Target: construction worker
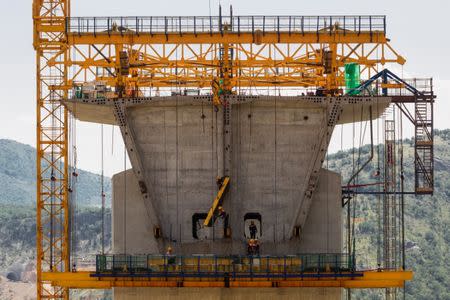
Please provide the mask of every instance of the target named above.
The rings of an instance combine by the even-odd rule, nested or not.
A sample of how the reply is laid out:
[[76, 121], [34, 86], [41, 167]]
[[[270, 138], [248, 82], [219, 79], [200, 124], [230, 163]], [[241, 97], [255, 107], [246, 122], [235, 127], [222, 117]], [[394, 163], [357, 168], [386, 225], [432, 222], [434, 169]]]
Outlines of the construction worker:
[[260, 251], [260, 247], [257, 239], [250, 239], [248, 243], [248, 247], [247, 251], [249, 256], [259, 255]]
[[227, 214], [226, 213], [222, 206], [219, 206], [218, 209], [218, 216], [223, 219], [225, 219]]
[[250, 238], [252, 239], [256, 239], [257, 230], [257, 226], [255, 225], [254, 221], [251, 221], [250, 225], [249, 226]]
[[250, 256], [259, 255], [259, 244], [257, 239], [250, 239], [248, 243], [247, 252], [248, 255]]
[[176, 257], [172, 254], [172, 250], [173, 250], [171, 246], [168, 246], [166, 253], [167, 259], [168, 266], [169, 265], [174, 265], [176, 261]]
[[260, 247], [259, 242], [256, 238], [254, 241], [254, 251], [253, 249], [254, 254], [252, 255], [259, 255], [260, 253]]
[[224, 235], [226, 238], [227, 234], [227, 229], [229, 225], [229, 216], [225, 211], [222, 206], [219, 206], [218, 209], [218, 217], [222, 219], [223, 221]]
[[223, 182], [225, 177], [216, 177], [216, 182], [219, 188], [220, 188]]
[[254, 255], [253, 250], [254, 252], [254, 239], [249, 239], [247, 247], [247, 254], [250, 256]]

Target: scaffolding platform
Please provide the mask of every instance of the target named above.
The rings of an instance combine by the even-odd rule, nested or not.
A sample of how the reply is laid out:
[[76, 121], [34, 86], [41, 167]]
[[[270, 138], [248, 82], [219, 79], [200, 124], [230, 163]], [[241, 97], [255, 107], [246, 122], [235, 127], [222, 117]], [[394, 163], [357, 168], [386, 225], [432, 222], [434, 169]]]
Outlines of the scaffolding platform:
[[333, 16], [164, 16], [126, 17], [122, 16], [112, 17], [76, 17], [66, 18], [66, 29], [68, 33], [81, 34], [85, 33], [108, 34], [116, 33], [132, 35], [146, 34], [159, 34], [176, 33], [182, 35], [183, 33], [206, 34], [229, 32], [241, 33], [261, 31], [262, 34], [267, 32], [306, 33], [324, 33], [331, 32], [335, 26], [344, 33], [353, 32], [359, 33], [364, 32], [386, 34], [386, 17], [382, 15], [346, 15], [338, 16]]
[[91, 272], [50, 272], [44, 273], [44, 278], [55, 286], [74, 288], [81, 288], [106, 289], [114, 287], [216, 287], [220, 288], [259, 287], [332, 287], [355, 288], [371, 288], [402, 287], [407, 280], [411, 280], [413, 276], [412, 271], [392, 270], [359, 271], [354, 269], [355, 264], [352, 255], [344, 254], [309, 254], [282, 256], [229, 256], [203, 255], [182, 256], [168, 255], [122, 255], [96, 255], [96, 270]]

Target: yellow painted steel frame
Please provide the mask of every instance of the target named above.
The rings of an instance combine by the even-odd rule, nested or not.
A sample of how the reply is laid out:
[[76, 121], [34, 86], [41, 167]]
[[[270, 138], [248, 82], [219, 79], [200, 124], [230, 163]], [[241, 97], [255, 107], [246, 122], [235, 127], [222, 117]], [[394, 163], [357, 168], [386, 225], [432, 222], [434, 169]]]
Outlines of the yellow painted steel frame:
[[67, 287], [53, 286], [43, 276], [43, 272], [52, 272], [59, 274], [69, 271], [69, 213], [67, 184], [68, 180], [68, 134], [67, 125], [68, 114], [60, 99], [67, 97], [67, 85], [68, 49], [64, 29], [65, 18], [69, 16], [69, 0], [33, 0], [34, 35], [34, 47], [36, 51], [37, 85], [37, 104], [36, 108], [37, 126], [37, 196], [36, 220], [37, 232], [36, 239], [37, 251], [36, 256], [37, 266], [37, 299], [69, 299]]
[[[230, 75], [226, 82], [230, 88], [261, 87], [308, 87], [345, 86], [343, 66], [348, 63], [358, 63], [361, 67], [362, 78], [369, 78], [379, 71], [378, 65], [391, 64], [404, 64], [405, 60], [389, 44], [386, 38], [375, 41], [368, 34], [362, 33], [358, 36], [347, 33], [345, 39], [341, 39], [341, 33], [335, 32], [333, 42], [327, 32], [318, 35], [328, 42], [314, 43], [308, 35], [288, 38], [281, 32], [282, 42], [278, 42], [267, 33], [267, 42], [259, 45], [250, 43], [243, 33], [240, 38], [236, 36], [225, 40], [219, 35], [213, 35], [206, 38], [199, 34], [196, 39], [185, 34], [181, 37], [177, 34], [168, 34], [168, 42], [158, 39], [156, 35], [146, 38], [144, 34], [132, 39], [126, 36], [111, 34], [109, 42], [102, 34], [89, 35], [85, 34], [80, 37], [69, 33], [69, 40], [71, 55], [69, 63], [73, 70], [68, 81], [69, 85], [97, 79], [105, 82], [111, 86], [116, 86], [117, 77], [111, 76], [110, 71], [115, 69], [116, 56], [114, 43], [119, 43], [124, 51], [128, 51], [130, 58], [130, 76], [124, 79], [128, 88], [170, 88], [181, 87], [210, 88], [213, 80], [220, 77], [220, 49], [226, 46], [233, 50], [233, 56], [230, 61]], [[324, 75], [323, 52], [326, 48], [335, 50], [333, 66], [336, 73]]]
[[[55, 299], [68, 298], [68, 287], [73, 287], [66, 281], [54, 281], [50, 275], [65, 276], [70, 269], [69, 252], [68, 145], [68, 113], [60, 100], [68, 97], [68, 91], [74, 84], [94, 80], [103, 80], [112, 87], [122, 86], [126, 89], [165, 88], [183, 87], [210, 88], [213, 81], [220, 77], [221, 67], [220, 48], [230, 48], [234, 52], [226, 66], [227, 70], [225, 84], [227, 89], [245, 87], [322, 87], [333, 89], [344, 86], [344, 64], [352, 62], [361, 64], [361, 72], [369, 76], [378, 72], [378, 65], [387, 63], [404, 64], [405, 60], [390, 45], [384, 34], [373, 32], [343, 32], [339, 30], [291, 35], [284, 32], [267, 32], [256, 45], [254, 35], [244, 32], [239, 35], [232, 33], [188, 34], [181, 35], [177, 33], [131, 35], [114, 32], [110, 34], [92, 33], [74, 34], [66, 31], [66, 21], [70, 14], [70, 0], [33, 0], [34, 46], [36, 50], [37, 84], [37, 287], [38, 299], [48, 298]], [[113, 76], [121, 69], [118, 51], [127, 51], [129, 58], [129, 76]], [[324, 50], [332, 51], [332, 74], [324, 74]]]
[[[192, 278], [188, 279], [176, 278], [155, 278], [133, 277], [105, 277], [101, 278], [91, 277], [94, 272], [78, 272], [52, 273], [43, 273], [43, 278], [56, 286], [78, 289], [109, 289], [115, 287], [210, 287], [225, 288], [225, 283], [223, 279], [213, 278]], [[362, 277], [353, 278], [347, 277], [328, 278], [280, 279], [258, 279], [242, 278], [230, 281], [228, 286], [236, 288], [242, 287], [253, 288], [288, 287], [331, 287], [354, 288], [370, 288], [403, 287], [405, 281], [413, 279], [413, 271], [396, 271], [368, 271], [364, 272]]]

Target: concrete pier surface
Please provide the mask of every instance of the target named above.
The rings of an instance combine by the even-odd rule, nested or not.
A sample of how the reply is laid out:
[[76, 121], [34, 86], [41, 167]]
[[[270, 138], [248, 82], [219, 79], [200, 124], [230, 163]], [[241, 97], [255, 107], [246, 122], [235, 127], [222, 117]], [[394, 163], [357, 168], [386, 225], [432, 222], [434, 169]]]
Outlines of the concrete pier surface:
[[[101, 102], [94, 100], [77, 104], [70, 100], [66, 105], [70, 108], [77, 106], [77, 118], [92, 121], [98, 109], [97, 122], [116, 124], [120, 126], [133, 168], [113, 175], [113, 252], [119, 254], [164, 254], [167, 247], [172, 246], [175, 255], [209, 254], [224, 255], [246, 255], [249, 227], [252, 222], [256, 225], [261, 254], [279, 256], [307, 253], [342, 253], [341, 175], [321, 168], [334, 126], [340, 123], [354, 122], [354, 110], [358, 111], [362, 121], [370, 118], [368, 106], [377, 106], [375, 118], [382, 114], [390, 99], [363, 97], [356, 99], [349, 97], [336, 98], [318, 97], [232, 96], [219, 108], [214, 107], [209, 96], [176, 96]], [[275, 297], [290, 299], [341, 299], [341, 288], [276, 288], [260, 289], [238, 288], [234, 289], [212, 288], [114, 288], [114, 299], [178, 299], [192, 297], [200, 299], [267, 299]], [[221, 205], [228, 216], [227, 223], [229, 236], [225, 236], [225, 220], [220, 218], [209, 227], [203, 227], [203, 221], [219, 189], [217, 179], [225, 176], [231, 179]], [[160, 229], [162, 236], [155, 236], [155, 229]]]
[[[147, 200], [141, 197], [136, 179], [127, 178], [126, 184], [122, 174], [114, 176], [114, 237], [125, 235], [121, 228], [127, 227], [127, 252], [154, 253], [156, 242], [152, 242], [154, 221], [149, 216], [158, 215], [163, 237], [162, 250], [170, 244], [178, 254], [216, 254], [220, 255], [245, 254], [249, 216], [257, 226], [262, 254], [273, 255], [295, 254], [301, 252], [319, 253], [340, 252], [341, 241], [340, 194], [341, 189], [340, 179], [337, 174], [322, 170], [311, 208], [318, 211], [306, 223], [299, 238], [292, 238], [289, 226], [297, 218], [295, 209], [301, 202], [311, 174], [311, 163], [318, 154], [319, 142], [326, 126], [326, 107], [301, 101], [277, 101], [275, 96], [273, 100], [231, 105], [229, 119], [224, 118], [224, 111], [198, 102], [183, 102], [171, 101], [157, 102], [129, 109], [127, 113], [127, 120], [145, 175], [148, 196]], [[224, 175], [230, 176], [230, 186], [223, 201], [223, 208], [229, 215], [230, 238], [223, 238], [223, 224], [219, 221], [209, 228], [194, 227], [195, 215], [207, 213], [218, 190], [216, 178]], [[131, 213], [136, 205], [141, 205], [142, 221], [137, 221], [136, 215], [123, 216], [123, 210]], [[130, 238], [142, 241], [142, 245], [131, 249], [133, 242]], [[126, 248], [114, 243], [115, 253], [123, 252]], [[138, 237], [144, 227], [147, 231], [146, 236]], [[114, 241], [126, 240], [115, 237]], [[127, 226], [119, 225], [127, 221]]]
[[[298, 239], [276, 239], [277, 237], [270, 236], [266, 239], [261, 238], [261, 255], [286, 255], [302, 253], [340, 253], [342, 242], [341, 193], [341, 183], [340, 176], [333, 172], [322, 169], [320, 173], [320, 180], [317, 192], [313, 197], [313, 201], [305, 227], [302, 233], [302, 237]], [[139, 190], [137, 181], [131, 169], [113, 176], [113, 249], [114, 253], [140, 254], [161, 253], [153, 233], [152, 223], [148, 216], [148, 212]], [[170, 245], [174, 250], [174, 254], [180, 255], [199, 254], [207, 254], [228, 255], [235, 254], [246, 255], [246, 236], [233, 234], [231, 238], [222, 238], [221, 233], [221, 222], [213, 226], [219, 232], [215, 238], [203, 239], [193, 239], [192, 234], [192, 224], [181, 228], [181, 235], [186, 237], [186, 240], [175, 241], [168, 239], [164, 239], [164, 248]], [[233, 212], [237, 215], [236, 221], [230, 223], [232, 231], [244, 230], [244, 219], [245, 211], [230, 211], [230, 217]], [[269, 220], [275, 220], [274, 214], [269, 211], [263, 211], [261, 226], [262, 236], [266, 235], [264, 227], [270, 228], [273, 224], [264, 221], [265, 217]]]

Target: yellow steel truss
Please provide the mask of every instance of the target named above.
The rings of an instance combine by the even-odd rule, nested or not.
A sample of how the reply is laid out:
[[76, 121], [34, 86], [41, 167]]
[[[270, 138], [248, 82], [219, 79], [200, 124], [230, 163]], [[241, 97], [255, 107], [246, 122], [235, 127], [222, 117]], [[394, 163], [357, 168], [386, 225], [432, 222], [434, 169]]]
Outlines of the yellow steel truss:
[[[303, 32], [303, 18], [300, 30], [287, 31], [271, 30], [241, 31], [231, 30], [219, 24], [219, 30], [204, 32], [187, 31], [167, 30], [167, 23], [164, 32], [138, 32], [139, 26], [133, 31], [115, 23], [105, 31], [97, 28], [94, 17], [93, 23], [85, 23], [77, 30], [71, 25], [69, 0], [33, 0], [34, 44], [36, 51], [37, 79], [37, 288], [38, 298], [68, 298], [68, 287], [74, 287], [66, 281], [54, 280], [52, 276], [66, 276], [70, 270], [69, 241], [68, 158], [68, 114], [60, 100], [68, 97], [68, 92], [74, 84], [101, 79], [121, 93], [131, 90], [138, 94], [149, 88], [166, 88], [183, 87], [210, 88], [215, 81], [222, 85], [217, 88], [232, 94], [240, 88], [275, 87], [321, 87], [333, 94], [339, 94], [344, 82], [343, 66], [348, 63], [359, 63], [362, 72], [367, 78], [376, 73], [379, 65], [389, 63], [404, 64], [405, 60], [390, 45], [384, 30], [372, 30], [372, 22], [370, 18], [370, 29], [357, 27], [355, 18], [355, 30], [346, 29], [345, 25], [329, 23], [313, 32]], [[121, 60], [122, 54], [126, 59], [126, 67]]]
[[36, 256], [37, 264], [37, 291], [38, 299], [55, 299], [68, 298], [68, 288], [53, 286], [42, 277], [43, 272], [65, 272], [69, 270], [68, 190], [67, 185], [68, 180], [67, 111], [61, 103], [60, 99], [67, 97], [67, 89], [63, 88], [67, 85], [67, 59], [68, 47], [66, 41], [64, 28], [65, 18], [69, 16], [69, 0], [34, 0], [33, 5], [34, 29], [34, 46], [36, 50], [37, 82], [37, 104], [36, 108], [37, 122], [37, 206], [36, 216], [37, 234], [36, 238], [37, 250]]
[[[344, 86], [343, 65], [354, 62], [361, 65], [361, 72], [368, 78], [377, 73], [379, 65], [389, 63], [403, 64], [405, 60], [385, 40], [379, 43], [371, 43], [369, 38], [361, 43], [333, 43], [327, 44], [313, 43], [297, 38], [288, 43], [277, 43], [273, 42], [259, 45], [240, 42], [228, 45], [233, 51], [231, 62], [229, 85], [233, 88], [278, 86], [291, 87], [325, 87], [328, 75], [324, 74], [323, 55], [325, 49], [334, 48], [336, 52], [334, 64], [337, 70], [333, 74], [337, 81], [335, 85]], [[220, 50], [225, 44], [220, 44], [220, 38], [209, 37], [208, 42], [203, 44], [200, 36], [196, 44], [189, 44], [185, 41], [153, 44], [151, 39], [146, 43], [120, 44], [130, 55], [130, 77], [126, 78], [126, 84], [137, 88], [148, 87], [165, 87], [172, 88], [177, 86], [203, 88], [210, 87], [213, 79], [219, 76], [221, 63]], [[73, 69], [69, 79], [69, 84], [95, 79], [105, 81], [112, 86], [116, 85], [118, 78], [111, 76], [118, 60], [115, 53], [114, 38], [107, 44], [103, 44], [103, 38], [93, 36], [76, 44], [71, 45], [71, 58], [69, 62]], [[125, 37], [119, 40], [126, 41]]]
[[[282, 287], [331, 287], [354, 288], [368, 288], [403, 287], [405, 281], [413, 279], [413, 271], [398, 271], [386, 271], [382, 272], [372, 271], [363, 272], [363, 276], [354, 278], [349, 277], [345, 277], [345, 273], [339, 275], [343, 277], [331, 278], [314, 278], [292, 279], [258, 279], [242, 278], [228, 282], [231, 288], [248, 287], [259, 288]], [[192, 278], [185, 280], [177, 277], [161, 278], [131, 277], [106, 277], [102, 278], [90, 277], [95, 273], [91, 272], [67, 272], [65, 273], [43, 273], [44, 278], [56, 286], [62, 286], [67, 288], [82, 289], [109, 289], [115, 287], [197, 287], [225, 287], [225, 281], [217, 278]]]

